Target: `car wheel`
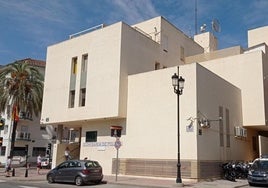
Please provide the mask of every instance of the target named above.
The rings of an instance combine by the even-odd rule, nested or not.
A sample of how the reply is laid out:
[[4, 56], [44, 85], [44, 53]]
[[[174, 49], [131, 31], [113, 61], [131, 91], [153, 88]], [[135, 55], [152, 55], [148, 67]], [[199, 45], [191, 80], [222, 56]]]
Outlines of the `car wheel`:
[[249, 181], [249, 186], [254, 186], [255, 184], [254, 183], [250, 183]]
[[79, 186], [83, 185], [83, 181], [82, 177], [78, 176], [75, 178], [75, 183], [78, 187]]
[[54, 183], [54, 179], [53, 179], [52, 175], [48, 175], [47, 179], [48, 183]]
[[102, 179], [95, 181], [96, 184], [100, 184], [102, 181]]

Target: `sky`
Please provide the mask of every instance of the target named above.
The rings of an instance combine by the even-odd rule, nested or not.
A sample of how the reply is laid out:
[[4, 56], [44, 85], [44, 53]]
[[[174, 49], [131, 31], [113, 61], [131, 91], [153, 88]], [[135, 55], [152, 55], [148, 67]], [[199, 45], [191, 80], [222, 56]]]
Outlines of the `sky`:
[[162, 16], [190, 37], [193, 37], [196, 31], [196, 23], [198, 28], [197, 33], [200, 33], [199, 29], [203, 24], [207, 24], [207, 31], [212, 31], [211, 26], [212, 20], [218, 20], [220, 28], [220, 32], [214, 32], [219, 42], [219, 49], [240, 45], [244, 48], [247, 48], [247, 31], [259, 27], [268, 26], [268, 0], [0, 0], [0, 65], [4, 65], [22, 59], [29, 58], [41, 60], [46, 60], [46, 55], [47, 47], [68, 39], [70, 35], [89, 28], [102, 24], [110, 25], [114, 23], [122, 21], [127, 24], [132, 25], [158, 16]]

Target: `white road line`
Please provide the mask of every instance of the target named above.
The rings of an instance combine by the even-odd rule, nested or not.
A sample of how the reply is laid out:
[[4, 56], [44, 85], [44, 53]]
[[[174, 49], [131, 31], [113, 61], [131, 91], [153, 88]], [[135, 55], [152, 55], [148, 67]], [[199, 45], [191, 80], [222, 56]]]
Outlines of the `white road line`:
[[18, 187], [25, 188], [37, 188], [39, 187], [27, 186], [20, 186]]
[[0, 183], [4, 182], [8, 182], [5, 180], [0, 180]]

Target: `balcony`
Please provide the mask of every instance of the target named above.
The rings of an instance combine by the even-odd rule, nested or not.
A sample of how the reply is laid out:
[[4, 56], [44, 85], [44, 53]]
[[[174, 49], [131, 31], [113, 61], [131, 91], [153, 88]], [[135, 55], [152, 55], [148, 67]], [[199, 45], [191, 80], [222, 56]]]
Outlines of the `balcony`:
[[26, 112], [20, 112], [19, 115], [19, 119], [22, 120], [31, 120], [32, 122], [33, 119], [31, 114]]
[[16, 140], [22, 140], [27, 141], [31, 141], [30, 134], [29, 132], [17, 132], [16, 136]]

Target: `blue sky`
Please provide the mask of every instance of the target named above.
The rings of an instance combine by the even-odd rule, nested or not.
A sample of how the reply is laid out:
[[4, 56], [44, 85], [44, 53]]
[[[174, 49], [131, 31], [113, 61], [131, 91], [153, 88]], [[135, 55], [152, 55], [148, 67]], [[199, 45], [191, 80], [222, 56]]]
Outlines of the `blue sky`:
[[[157, 16], [162, 16], [186, 34], [192, 37], [195, 32], [195, 0], [0, 0], [0, 65], [14, 62], [16, 60], [27, 58], [46, 60], [46, 47], [65, 40], [72, 34], [100, 24], [105, 24], [109, 25], [117, 22], [122, 21], [130, 25], [138, 23]], [[221, 27], [221, 32], [215, 34], [219, 40], [219, 49], [239, 45], [245, 48], [247, 47], [247, 30], [268, 25], [268, 0], [197, 0], [197, 19], [198, 31], [202, 24], [207, 24], [207, 30], [211, 30], [211, 21], [216, 18], [219, 22]]]

